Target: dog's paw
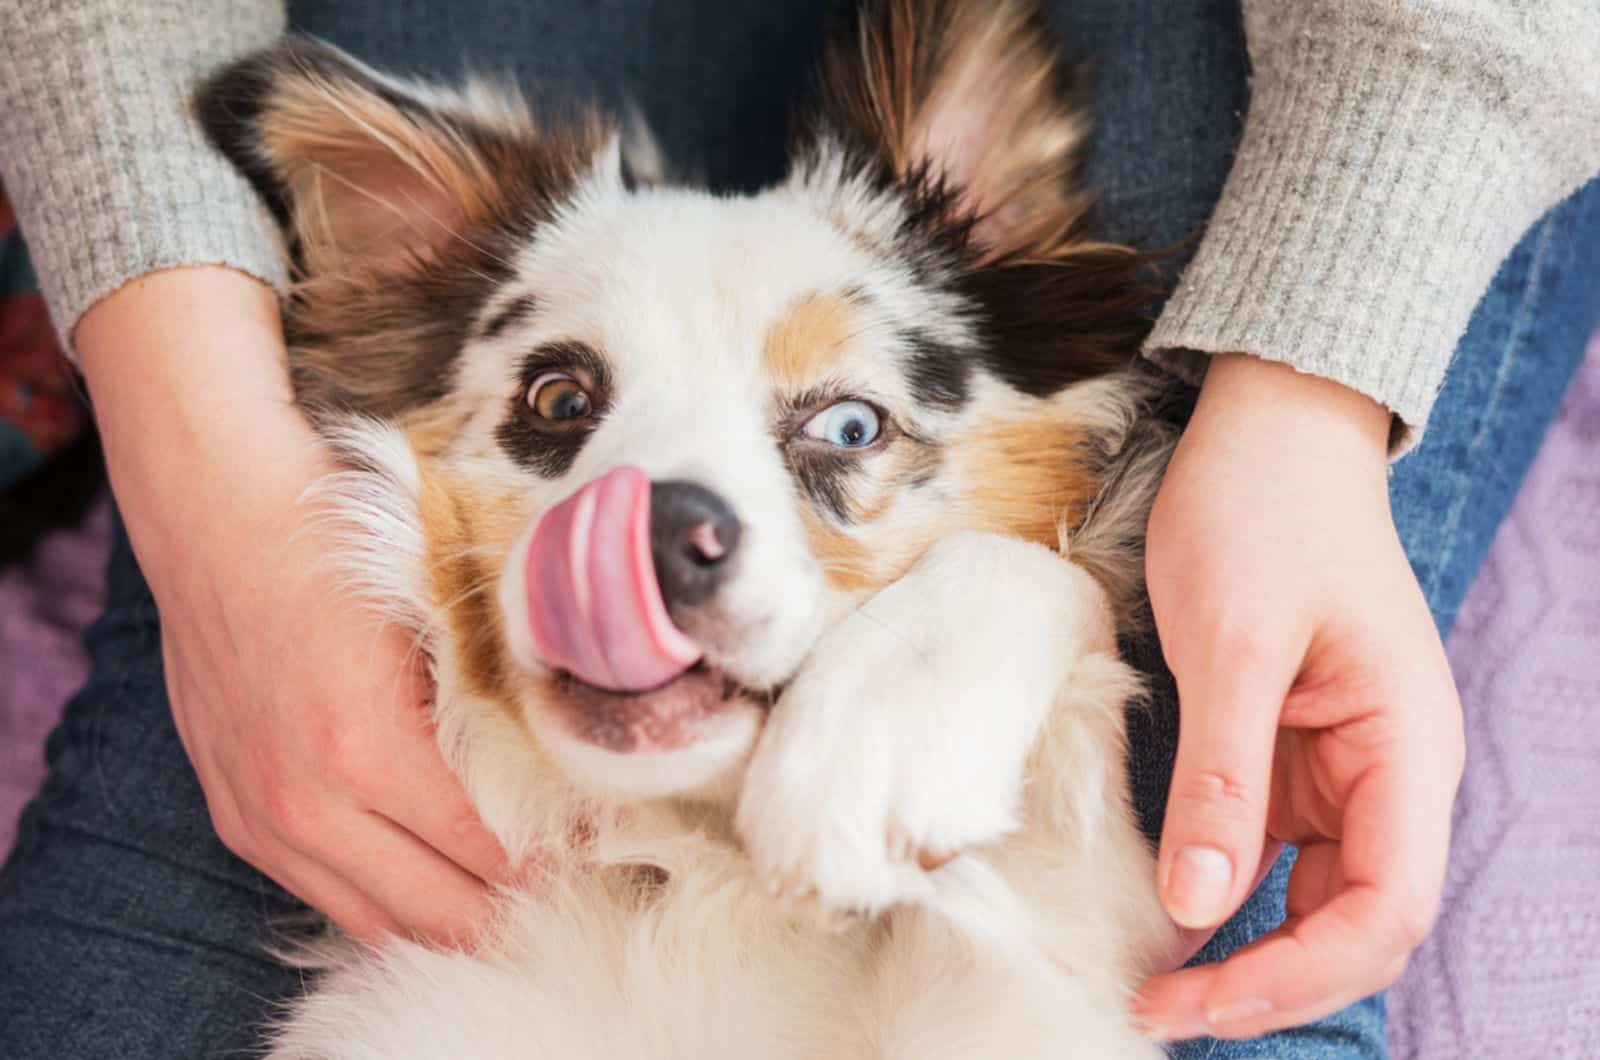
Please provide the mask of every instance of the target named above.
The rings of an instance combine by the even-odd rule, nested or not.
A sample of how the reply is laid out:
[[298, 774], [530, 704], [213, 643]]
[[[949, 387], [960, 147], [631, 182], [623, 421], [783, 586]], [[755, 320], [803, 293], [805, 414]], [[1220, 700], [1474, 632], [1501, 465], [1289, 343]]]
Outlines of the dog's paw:
[[995, 840], [1015, 828], [1025, 758], [1057, 685], [987, 637], [970, 635], [971, 612], [936, 591], [950, 582], [936, 578], [932, 585], [896, 584], [826, 634], [775, 707], [746, 775], [735, 824], [757, 871], [772, 888], [828, 915], [843, 911], [871, 914], [931, 893], [930, 873], [970, 847]]

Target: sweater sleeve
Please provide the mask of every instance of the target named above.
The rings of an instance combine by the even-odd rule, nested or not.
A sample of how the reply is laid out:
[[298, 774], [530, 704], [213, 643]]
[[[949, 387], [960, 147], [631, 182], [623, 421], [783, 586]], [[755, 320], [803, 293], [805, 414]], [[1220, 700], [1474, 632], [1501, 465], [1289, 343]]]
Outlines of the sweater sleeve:
[[180, 265], [228, 265], [275, 286], [285, 279], [275, 224], [249, 185], [205, 140], [189, 103], [199, 79], [229, 59], [270, 43], [284, 31], [283, 0], [45, 0], [39, 3], [8, 3], [0, 13], [0, 173], [16, 209], [52, 319], [69, 351], [73, 328], [90, 306], [139, 274]]
[[1585, 0], [1245, 0], [1245, 26], [1252, 69], [1251, 101], [1238, 154], [1199, 248], [1146, 344], [1147, 357], [1198, 384], [1209, 353], [1246, 352], [1340, 382], [1377, 400], [1396, 415], [1395, 446], [1405, 449], [1420, 435], [1456, 344], [1500, 263], [1531, 224], [1600, 168], [1600, 3]]

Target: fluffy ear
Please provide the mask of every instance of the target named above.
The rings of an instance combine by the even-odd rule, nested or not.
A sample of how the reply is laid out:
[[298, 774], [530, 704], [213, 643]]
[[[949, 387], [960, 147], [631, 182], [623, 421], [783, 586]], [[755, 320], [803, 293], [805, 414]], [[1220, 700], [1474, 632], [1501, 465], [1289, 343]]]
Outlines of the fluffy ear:
[[971, 222], [970, 239], [981, 261], [1013, 256], [1044, 256], [1066, 240], [1087, 209], [1088, 198], [1076, 190], [1075, 170], [1089, 128], [1074, 75], [1041, 12], [1028, 0], [868, 0], [855, 33], [839, 35], [825, 56], [810, 124], [814, 136], [840, 137], [850, 149], [869, 152], [900, 183], [948, 192], [938, 197], [944, 223]]
[[284, 224], [294, 260], [296, 288], [286, 314], [298, 395], [303, 403], [392, 415], [442, 394], [450, 367], [486, 297], [507, 272], [513, 246], [551, 214], [600, 159], [615, 161], [615, 133], [594, 113], [556, 128], [539, 128], [523, 98], [514, 91], [475, 81], [458, 90], [397, 82], [382, 77], [332, 47], [306, 39], [293, 39], [222, 70], [201, 88], [196, 101], [201, 122], [214, 143], [252, 179]]

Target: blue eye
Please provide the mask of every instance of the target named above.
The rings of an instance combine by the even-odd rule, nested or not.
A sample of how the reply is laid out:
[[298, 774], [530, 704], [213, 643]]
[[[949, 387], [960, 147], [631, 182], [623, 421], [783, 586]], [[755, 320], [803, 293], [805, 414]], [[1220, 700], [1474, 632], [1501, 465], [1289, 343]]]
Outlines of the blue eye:
[[861, 448], [871, 444], [879, 436], [881, 429], [878, 413], [867, 403], [860, 401], [844, 401], [826, 408], [811, 418], [803, 427], [803, 434], [842, 448]]

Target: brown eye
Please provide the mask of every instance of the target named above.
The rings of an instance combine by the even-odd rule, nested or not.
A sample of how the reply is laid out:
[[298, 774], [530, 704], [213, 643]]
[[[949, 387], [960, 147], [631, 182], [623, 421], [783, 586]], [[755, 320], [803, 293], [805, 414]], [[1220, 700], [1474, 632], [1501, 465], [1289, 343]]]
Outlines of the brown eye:
[[575, 421], [587, 418], [592, 412], [591, 399], [580, 383], [568, 375], [557, 373], [548, 373], [535, 381], [528, 391], [528, 404], [541, 419], [553, 421]]

